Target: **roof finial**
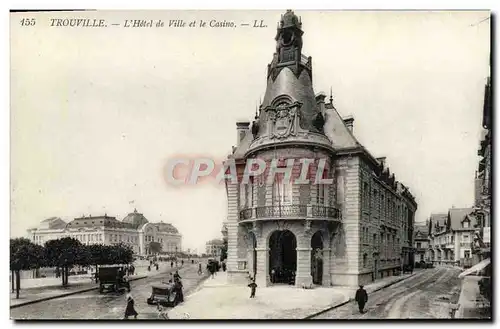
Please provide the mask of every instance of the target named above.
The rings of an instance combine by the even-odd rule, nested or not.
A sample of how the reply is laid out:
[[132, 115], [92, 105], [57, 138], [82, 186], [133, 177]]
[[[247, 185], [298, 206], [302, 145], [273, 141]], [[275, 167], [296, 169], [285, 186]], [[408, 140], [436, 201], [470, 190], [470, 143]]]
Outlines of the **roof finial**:
[[330, 86], [330, 104], [334, 103], [333, 102], [333, 101], [332, 86], [331, 88]]
[[134, 213], [137, 213], [137, 209], [135, 207], [134, 209]]
[[255, 119], [258, 119], [258, 104], [256, 104], [255, 115]]

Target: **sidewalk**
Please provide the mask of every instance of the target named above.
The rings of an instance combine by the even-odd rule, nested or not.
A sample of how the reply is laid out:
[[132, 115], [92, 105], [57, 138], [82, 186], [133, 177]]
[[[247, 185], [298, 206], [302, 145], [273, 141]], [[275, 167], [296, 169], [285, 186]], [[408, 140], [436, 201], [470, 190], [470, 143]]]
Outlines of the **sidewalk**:
[[485, 314], [485, 308], [490, 307], [488, 302], [480, 293], [479, 288], [478, 281], [484, 277], [478, 276], [465, 276], [462, 280], [461, 290], [458, 302], [458, 309], [455, 318], [470, 318], [480, 319], [491, 318], [491, 311], [487, 314]]
[[[94, 283], [90, 278], [90, 275], [82, 275], [78, 276], [70, 276], [68, 280], [69, 285], [65, 288], [62, 287], [62, 278], [49, 278], [27, 279], [21, 280], [20, 298], [16, 300], [16, 293], [10, 293], [10, 308], [17, 307], [46, 300], [48, 300], [85, 292], [93, 290], [98, 288], [98, 284]], [[147, 267], [136, 267], [136, 274], [129, 277], [131, 282], [148, 277], [150, 275], [154, 275], [170, 271], [172, 271], [170, 264], [165, 263], [160, 265], [159, 270], [153, 269], [149, 272], [147, 271]], [[9, 281], [9, 292], [11, 289], [11, 284]]]
[[[250, 291], [247, 286], [227, 284], [227, 272], [218, 272], [214, 279], [207, 278], [198, 291], [186, 297], [185, 302], [169, 311], [168, 315], [170, 319], [293, 319], [302, 319], [329, 308], [349, 302], [355, 293], [357, 287], [320, 287], [312, 289], [298, 289], [293, 286], [277, 286], [262, 288], [257, 288], [255, 299], [249, 299]], [[368, 293], [378, 290], [388, 285], [412, 276], [412, 274], [389, 277], [364, 287]]]

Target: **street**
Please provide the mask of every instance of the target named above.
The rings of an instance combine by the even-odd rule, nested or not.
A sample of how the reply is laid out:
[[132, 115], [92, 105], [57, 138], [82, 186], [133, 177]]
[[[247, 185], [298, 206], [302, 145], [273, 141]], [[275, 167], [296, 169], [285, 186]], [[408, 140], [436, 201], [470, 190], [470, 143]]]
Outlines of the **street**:
[[[53, 319], [123, 319], [126, 302], [126, 293], [117, 294], [112, 292], [100, 294], [98, 290], [88, 292], [64, 297], [11, 309], [11, 319], [42, 319], [46, 320]], [[138, 319], [158, 319], [158, 313], [155, 306], [148, 305], [145, 300], [151, 295], [151, 285], [163, 281], [168, 281], [169, 277], [169, 272], [150, 276], [146, 278], [131, 282], [132, 289], [131, 293], [135, 300], [135, 308], [139, 314]], [[186, 264], [179, 272], [183, 283], [185, 296], [200, 283], [201, 279], [207, 276], [205, 272], [201, 275], [197, 274], [198, 264], [193, 264]], [[201, 263], [203, 268], [205, 263]]]
[[364, 315], [359, 313], [358, 305], [354, 301], [314, 317], [313, 319], [409, 319], [450, 318], [449, 303], [451, 301], [456, 303], [460, 290], [460, 280], [458, 277], [460, 270], [456, 268], [450, 268], [442, 267], [440, 268], [426, 269], [419, 272], [412, 277], [373, 293], [369, 295]]

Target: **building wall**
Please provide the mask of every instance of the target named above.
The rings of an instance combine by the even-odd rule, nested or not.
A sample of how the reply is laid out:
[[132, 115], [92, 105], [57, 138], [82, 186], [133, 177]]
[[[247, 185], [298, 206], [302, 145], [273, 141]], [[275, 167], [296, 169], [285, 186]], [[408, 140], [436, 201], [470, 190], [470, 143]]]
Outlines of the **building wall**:
[[378, 178], [368, 164], [360, 159], [359, 164], [360, 173], [359, 180], [360, 219], [358, 229], [359, 252], [358, 265], [360, 276], [360, 282], [365, 284], [375, 279], [393, 274], [395, 269], [399, 269], [402, 264], [402, 247], [411, 250], [413, 246], [411, 241], [413, 224], [409, 225], [413, 219], [408, 217], [408, 210], [415, 212], [414, 207], [394, 189]]
[[156, 232], [146, 241], [139, 236], [143, 233], [139, 230], [127, 229], [119, 229], [104, 227], [86, 227], [84, 228], [58, 230], [42, 230], [30, 231], [29, 236], [30, 240], [35, 243], [41, 245], [48, 241], [65, 237], [70, 237], [75, 239], [86, 245], [93, 244], [99, 244], [110, 245], [122, 243], [130, 246], [136, 254], [144, 254], [148, 244], [153, 240], [162, 244], [162, 252], [175, 252], [175, 246], [181, 251], [182, 236], [179, 234], [175, 234], [164, 232]]

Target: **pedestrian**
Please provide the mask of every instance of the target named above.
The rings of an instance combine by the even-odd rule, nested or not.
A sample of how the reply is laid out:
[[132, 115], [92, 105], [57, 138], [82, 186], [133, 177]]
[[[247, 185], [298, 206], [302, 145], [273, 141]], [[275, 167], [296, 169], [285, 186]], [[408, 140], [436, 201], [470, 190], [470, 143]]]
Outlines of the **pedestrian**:
[[127, 304], [125, 312], [125, 319], [128, 319], [129, 316], [134, 316], [134, 319], [137, 319], [137, 316], [138, 314], [135, 309], [134, 304], [134, 300], [130, 293], [127, 296]]
[[359, 289], [356, 291], [355, 300], [358, 304], [359, 310], [361, 314], [365, 313], [364, 309], [365, 305], [368, 300], [368, 296], [366, 290], [363, 289], [364, 286], [363, 285], [359, 285]]
[[271, 271], [271, 283], [275, 283], [276, 279], [275, 281], [276, 275], [276, 270], [273, 268]]
[[177, 270], [173, 276], [174, 277], [174, 281], [179, 280], [179, 282], [181, 278]]
[[173, 261], [171, 261], [170, 266], [171, 264], [171, 268], [173, 268]]
[[226, 270], [226, 263], [224, 262], [223, 261], [222, 266], [223, 272], [227, 271]]
[[251, 291], [250, 298], [255, 298], [255, 294], [257, 285], [255, 282], [255, 279], [252, 279], [252, 282], [247, 286], [251, 288]]
[[202, 275], [202, 267], [200, 262], [199, 264], [198, 271], [198, 275]]

